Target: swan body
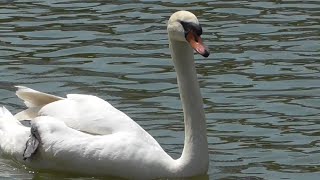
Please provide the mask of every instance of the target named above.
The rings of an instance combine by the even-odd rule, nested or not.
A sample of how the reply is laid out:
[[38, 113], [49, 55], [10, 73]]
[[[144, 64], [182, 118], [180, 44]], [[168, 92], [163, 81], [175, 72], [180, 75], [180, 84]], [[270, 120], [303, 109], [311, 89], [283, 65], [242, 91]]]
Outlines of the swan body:
[[[167, 154], [155, 139], [134, 121], [124, 113], [118, 110], [107, 102], [95, 96], [76, 94], [70, 94], [65, 98], [44, 93], [22, 86], [17, 86], [17, 96], [22, 99], [28, 108], [14, 116], [4, 107], [0, 107], [0, 153], [36, 170], [47, 170], [97, 176], [115, 176], [133, 179], [152, 179], [164, 177], [187, 177], [206, 174], [208, 167], [208, 150], [205, 118], [202, 99], [196, 73], [193, 56], [194, 51], [206, 57], [210, 54], [200, 39], [202, 29], [195, 15], [187, 11], [178, 11], [170, 17], [168, 24], [169, 43], [173, 61], [177, 74], [177, 78], [184, 112], [185, 134], [185, 145], [180, 159], [174, 159]], [[22, 125], [19, 120], [31, 120], [31, 128]]]

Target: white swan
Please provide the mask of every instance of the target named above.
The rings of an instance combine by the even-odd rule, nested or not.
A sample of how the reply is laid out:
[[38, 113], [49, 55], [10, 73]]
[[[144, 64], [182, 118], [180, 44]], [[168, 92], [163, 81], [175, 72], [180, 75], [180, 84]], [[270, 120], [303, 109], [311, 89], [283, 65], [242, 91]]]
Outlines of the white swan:
[[[202, 29], [195, 15], [187, 11], [178, 11], [170, 17], [167, 28], [172, 56], [176, 72], [183, 107], [185, 128], [185, 140], [182, 155], [179, 159], [173, 159], [163, 150], [156, 140], [125, 114], [115, 108], [107, 102], [97, 97], [89, 95], [70, 94], [65, 98], [55, 96], [36, 91], [19, 85], [16, 95], [24, 101], [28, 108], [14, 116], [4, 107], [0, 108], [0, 152], [36, 170], [48, 170], [98, 176], [114, 176], [135, 179], [151, 179], [165, 177], [187, 177], [206, 174], [208, 167], [208, 149], [206, 131], [206, 125], [203, 104], [194, 63], [193, 49], [206, 58], [209, 54], [201, 39]], [[31, 129], [22, 125], [19, 120], [31, 119]]]

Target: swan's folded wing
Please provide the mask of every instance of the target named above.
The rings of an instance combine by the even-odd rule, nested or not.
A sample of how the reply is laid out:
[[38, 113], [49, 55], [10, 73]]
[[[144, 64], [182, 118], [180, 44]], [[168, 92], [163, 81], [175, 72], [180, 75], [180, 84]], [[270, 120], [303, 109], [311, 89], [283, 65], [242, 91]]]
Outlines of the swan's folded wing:
[[63, 121], [71, 128], [93, 134], [109, 134], [118, 132], [123, 131], [129, 132], [133, 132], [137, 131], [137, 129], [141, 130], [142, 128], [131, 119], [127, 115], [113, 107], [112, 105], [105, 101], [95, 96], [88, 95], [74, 94], [69, 94], [66, 99], [61, 100], [50, 103], [41, 108], [39, 112], [39, 116], [49, 116]]
[[64, 98], [41, 92], [22, 86], [16, 86], [18, 89], [16, 93], [19, 98], [22, 99], [29, 108], [15, 115], [18, 120], [32, 120], [40, 116], [49, 116], [63, 121], [70, 127], [82, 131], [94, 134], [108, 134], [121, 131], [134, 132], [138, 129], [143, 129], [134, 122], [134, 121], [125, 114], [115, 108], [107, 102], [95, 96], [87, 95], [73, 94], [67, 95], [67, 98]]

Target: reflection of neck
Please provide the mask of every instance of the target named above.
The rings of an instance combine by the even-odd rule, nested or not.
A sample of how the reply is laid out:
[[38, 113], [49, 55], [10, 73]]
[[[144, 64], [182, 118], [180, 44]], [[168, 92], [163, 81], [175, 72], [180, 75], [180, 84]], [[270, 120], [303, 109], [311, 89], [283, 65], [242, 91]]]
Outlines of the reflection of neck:
[[206, 125], [204, 111], [203, 106], [203, 102], [197, 78], [197, 75], [195, 67], [194, 60], [193, 50], [188, 43], [171, 40], [170, 42], [170, 46], [172, 57], [177, 74], [177, 78], [183, 109], [184, 114], [185, 132], [185, 136], [184, 147], [182, 155], [178, 160], [179, 168], [183, 174], [195, 175], [199, 174], [203, 174], [207, 172], [209, 159], [208, 154], [208, 146], [206, 132]]

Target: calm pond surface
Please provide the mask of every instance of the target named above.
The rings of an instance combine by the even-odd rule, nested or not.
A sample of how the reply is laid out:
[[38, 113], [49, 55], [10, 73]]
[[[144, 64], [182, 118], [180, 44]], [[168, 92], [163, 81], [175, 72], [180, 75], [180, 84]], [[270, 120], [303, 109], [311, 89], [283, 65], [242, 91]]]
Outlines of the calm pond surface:
[[[316, 0], [229, 1], [221, 0], [160, 1], [146, 0], [139, 1], [59, 0], [52, 1], [48, 0], [0, 0], [0, 103], [14, 112], [24, 109], [24, 105], [14, 94], [14, 85], [24, 85], [46, 92], [63, 96], [69, 93], [82, 93], [96, 95], [107, 100], [130, 116], [155, 137], [169, 154], [178, 158], [183, 148], [183, 118], [174, 69], [170, 57], [166, 32], [166, 21], [174, 11], [184, 9], [194, 12], [202, 24], [204, 32], [203, 38], [213, 54], [206, 59], [196, 55], [198, 74], [204, 100], [207, 119], [210, 157], [209, 176], [195, 179], [318, 179], [320, 174], [320, 16], [320, 1]], [[36, 173], [15, 165], [9, 160], [1, 158], [0, 163], [0, 179], [85, 179], [52, 173]]]

